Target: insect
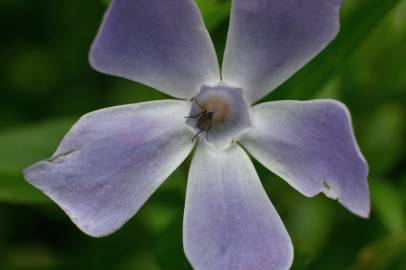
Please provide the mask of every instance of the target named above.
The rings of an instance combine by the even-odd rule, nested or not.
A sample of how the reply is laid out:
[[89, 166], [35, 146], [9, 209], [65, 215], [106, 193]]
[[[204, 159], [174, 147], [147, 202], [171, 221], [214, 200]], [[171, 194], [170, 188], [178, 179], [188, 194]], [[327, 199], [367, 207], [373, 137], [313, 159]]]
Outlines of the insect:
[[186, 118], [190, 118], [197, 119], [197, 121], [196, 126], [199, 130], [195, 136], [193, 137], [192, 142], [197, 138], [200, 133], [205, 132], [206, 132], [206, 140], [209, 141], [208, 136], [208, 134], [213, 125], [212, 120], [213, 116], [215, 112], [213, 111], [209, 111], [205, 108], [201, 106], [198, 102], [194, 96], [191, 100], [191, 101], [196, 103], [196, 105], [203, 110], [199, 113], [195, 115], [191, 115], [184, 117]]

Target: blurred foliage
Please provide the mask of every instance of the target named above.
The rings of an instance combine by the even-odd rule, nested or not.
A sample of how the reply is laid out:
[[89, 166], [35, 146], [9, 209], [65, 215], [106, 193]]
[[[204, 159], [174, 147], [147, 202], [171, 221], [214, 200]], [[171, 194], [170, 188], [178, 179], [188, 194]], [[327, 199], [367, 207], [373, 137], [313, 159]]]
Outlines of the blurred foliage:
[[[0, 82], [0, 269], [119, 269], [174, 270], [191, 269], [182, 251], [182, 217], [189, 159], [171, 176], [129, 223], [116, 233], [106, 238], [94, 239], [82, 234], [56, 205], [22, 179], [22, 168], [51, 155], [67, 130], [80, 115], [99, 108], [168, 97], [141, 84], [96, 73], [87, 64], [87, 53], [109, 0], [31, 1], [0, 0], [0, 22], [4, 26], [0, 38]], [[342, 9], [342, 27], [338, 37], [318, 56], [264, 100], [289, 99], [334, 98], [344, 101], [352, 113], [354, 127], [360, 146], [370, 165], [369, 181], [372, 201], [371, 219], [363, 220], [349, 213], [336, 202], [321, 196], [309, 199], [300, 195], [280, 179], [255, 162], [256, 167], [266, 189], [287, 227], [295, 246], [295, 260], [293, 269], [390, 269], [401, 270], [406, 268], [406, 85], [406, 0], [346, 0]], [[212, 0], [197, 0], [220, 57], [226, 40], [230, 1]]]

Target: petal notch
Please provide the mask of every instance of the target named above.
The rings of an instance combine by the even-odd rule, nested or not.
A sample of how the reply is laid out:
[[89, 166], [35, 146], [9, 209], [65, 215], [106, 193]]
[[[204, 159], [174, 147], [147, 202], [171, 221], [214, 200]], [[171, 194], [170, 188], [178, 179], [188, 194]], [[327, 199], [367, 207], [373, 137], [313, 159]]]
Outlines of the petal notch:
[[337, 198], [344, 206], [357, 215], [364, 217], [369, 216], [370, 204], [367, 180], [368, 168], [365, 160], [356, 143], [352, 129], [349, 112], [343, 104], [332, 100], [317, 100], [313, 101], [279, 101], [260, 104], [253, 108], [252, 117], [254, 128], [240, 141], [254, 157], [270, 170], [280, 176], [301, 193], [307, 196], [314, 196], [320, 192], [324, 192], [329, 198]]
[[132, 217], [158, 187], [180, 164], [186, 157], [193, 147], [191, 142], [192, 134], [184, 123], [183, 115], [188, 114], [189, 104], [183, 101], [158, 101], [108, 108], [90, 113], [82, 117], [73, 127], [63, 140], [53, 157], [48, 160], [41, 161], [24, 170], [25, 177], [29, 182], [41, 190], [57, 203], [69, 216], [78, 227], [87, 234], [98, 237], [110, 234], [120, 228], [128, 219]]

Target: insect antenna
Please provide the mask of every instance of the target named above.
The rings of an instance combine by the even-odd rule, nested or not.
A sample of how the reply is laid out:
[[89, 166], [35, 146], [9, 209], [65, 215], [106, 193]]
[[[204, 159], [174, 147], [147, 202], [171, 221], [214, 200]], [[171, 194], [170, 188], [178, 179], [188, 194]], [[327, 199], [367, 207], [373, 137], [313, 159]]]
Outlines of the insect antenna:
[[203, 116], [201, 115], [205, 112], [200, 112], [200, 113], [196, 115], [191, 115], [183, 117], [185, 118], [199, 118], [201, 116]]

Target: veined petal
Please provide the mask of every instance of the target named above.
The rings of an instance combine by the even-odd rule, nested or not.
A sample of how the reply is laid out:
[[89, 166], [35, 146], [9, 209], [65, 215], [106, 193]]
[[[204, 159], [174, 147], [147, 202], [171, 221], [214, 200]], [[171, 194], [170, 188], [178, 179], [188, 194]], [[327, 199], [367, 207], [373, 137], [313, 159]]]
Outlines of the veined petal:
[[233, 4], [229, 31], [223, 64], [223, 80], [230, 85], [240, 85], [246, 90], [246, 95], [249, 102], [253, 103], [261, 98], [281, 84], [322, 50], [336, 35], [339, 29], [339, 11], [341, 0], [233, 0]]
[[239, 141], [259, 161], [270, 170], [284, 179], [297, 190], [307, 196], [314, 196], [320, 192], [324, 192], [328, 197], [337, 198], [348, 209], [359, 216], [367, 217], [370, 209], [370, 203], [367, 180], [368, 168], [365, 160], [358, 147], [352, 130], [349, 112], [343, 104], [332, 100], [317, 100], [313, 101], [285, 101], [269, 102], [255, 106], [252, 111], [252, 119], [254, 128]]
[[119, 229], [128, 219], [132, 217], [158, 187], [180, 164], [190, 152], [193, 146], [191, 140], [193, 135], [185, 125], [183, 116], [187, 114], [190, 106], [188, 102], [180, 101], [158, 101], [108, 108], [90, 113], [82, 117], [73, 127], [66, 136], [55, 153], [50, 159], [38, 162], [24, 171], [25, 177], [30, 183], [41, 190], [57, 203], [83, 232], [96, 237], [107, 235]]
[[188, 99], [198, 92], [202, 84], [216, 84], [220, 79], [218, 62], [214, 48], [207, 30], [204, 25], [201, 15], [194, 0], [174, 0], [170, 1], [154, 0], [113, 0], [108, 10], [90, 53], [90, 62], [95, 69], [105, 73], [119, 76], [145, 84], [175, 97]]
[[184, 222], [184, 251], [195, 270], [225, 270], [278, 269], [288, 269], [292, 263], [293, 253], [292, 244], [284, 226], [263, 188], [253, 165], [246, 153], [237, 144], [222, 152], [214, 152], [206, 145], [200, 144], [194, 156], [189, 173]]

